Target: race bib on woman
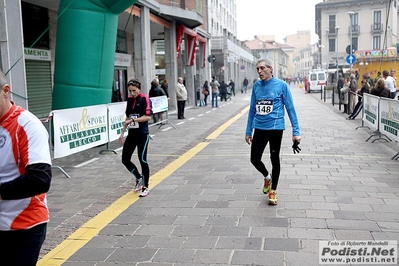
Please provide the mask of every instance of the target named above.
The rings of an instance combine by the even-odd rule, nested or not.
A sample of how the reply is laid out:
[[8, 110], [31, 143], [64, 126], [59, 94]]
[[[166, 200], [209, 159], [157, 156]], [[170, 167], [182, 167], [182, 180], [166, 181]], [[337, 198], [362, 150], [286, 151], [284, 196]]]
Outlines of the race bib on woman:
[[270, 114], [273, 110], [273, 100], [257, 100], [256, 103], [256, 113], [259, 115], [266, 115]]
[[140, 116], [137, 114], [132, 114], [128, 116], [130, 117], [129, 118], [133, 120], [129, 125], [129, 128], [133, 129], [138, 128], [139, 128], [139, 123], [134, 121], [134, 119], [138, 118]]

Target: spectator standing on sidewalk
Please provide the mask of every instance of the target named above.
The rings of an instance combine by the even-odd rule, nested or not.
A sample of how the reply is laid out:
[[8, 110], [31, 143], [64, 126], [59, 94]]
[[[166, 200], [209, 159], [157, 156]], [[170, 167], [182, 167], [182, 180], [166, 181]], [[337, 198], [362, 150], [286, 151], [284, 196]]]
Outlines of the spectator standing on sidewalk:
[[243, 89], [242, 88], [241, 92], [242, 94], [244, 90], [245, 93], [247, 93], [248, 86], [249, 82], [247, 78], [248, 77], [245, 77], [243, 83]]
[[[257, 63], [256, 68], [260, 79], [253, 86], [245, 136], [245, 141], [251, 146], [250, 159], [255, 168], [264, 176], [263, 194], [268, 194], [268, 205], [277, 205], [278, 201], [276, 191], [280, 174], [280, 152], [283, 133], [285, 129], [285, 110], [287, 111], [292, 127], [292, 137], [294, 153], [300, 150], [298, 146], [301, 139], [299, 125], [293, 100], [290, 89], [286, 82], [273, 77], [273, 65], [271, 59], [260, 59]], [[262, 155], [269, 142], [270, 156], [272, 167], [271, 175], [262, 161]]]
[[340, 102], [344, 105], [344, 109], [343, 113], [347, 113], [348, 111], [349, 94], [350, 86], [350, 79], [351, 78], [347, 77], [344, 83], [344, 85], [342, 89], [340, 91], [341, 96], [340, 97]]
[[382, 78], [382, 75], [380, 71], [378, 71], [377, 74], [376, 78], [374, 80], [374, 84], [376, 84], [379, 79]]
[[223, 101], [223, 100], [227, 101], [227, 89], [228, 85], [222, 80], [220, 86], [220, 100]]
[[47, 224], [49, 220], [49, 212], [47, 204], [46, 192], [49, 190], [52, 176], [50, 151], [47, 131], [40, 120], [30, 112], [18, 106], [10, 100], [11, 89], [4, 74], [0, 69], [0, 152], [1, 156], [0, 163], [0, 240], [1, 260], [4, 265], [25, 265], [29, 266], [36, 265], [42, 245], [46, 236]]
[[166, 79], [164, 79], [161, 85], [161, 88], [164, 90], [165, 94], [169, 100], [168, 85], [168, 80]]
[[382, 78], [383, 79], [379, 79], [375, 85], [375, 87], [371, 90], [371, 94], [374, 95], [381, 97], [390, 98], [390, 92], [388, 88], [386, 87], [386, 83], [384, 79]]
[[[149, 96], [150, 98], [162, 96], [166, 96], [166, 94], [163, 89], [159, 86], [159, 82], [158, 79], [153, 79], [151, 83], [151, 87], [149, 92]], [[153, 118], [154, 124], [163, 120], [163, 112], [161, 112], [153, 114]]]
[[[127, 84], [130, 95], [128, 98], [125, 114], [126, 114], [126, 119], [120, 136], [118, 141], [121, 145], [123, 142], [124, 133], [128, 127], [128, 135], [123, 145], [122, 158], [122, 162], [130, 173], [132, 173], [136, 180], [134, 192], [137, 192], [141, 190], [140, 197], [146, 197], [149, 193], [149, 182], [150, 172], [147, 160], [147, 155], [149, 139], [149, 135], [148, 122], [151, 118], [151, 105], [149, 97], [141, 92], [141, 82], [137, 79], [132, 79]], [[142, 174], [140, 174], [136, 165], [131, 160], [132, 155], [137, 146], [138, 151], [137, 154], [141, 166]]]
[[[337, 84], [338, 92], [339, 99], [342, 104], [343, 96], [343, 95], [341, 91], [343, 89], [345, 82], [345, 81], [341, 73], [340, 72]], [[344, 112], [346, 112], [346, 107], [347, 107], [344, 103]]]
[[396, 80], [397, 80], [395, 76], [396, 71], [393, 69], [391, 69], [390, 74], [391, 78], [392, 77], [394, 81], [394, 89], [389, 91], [391, 91], [390, 97], [391, 95], [391, 99], [394, 99], [396, 96], [396, 88], [397, 88], [396, 84]]
[[368, 82], [368, 78], [366, 76], [361, 82], [361, 84], [362, 86], [358, 94], [359, 99], [354, 109], [353, 113], [349, 115], [350, 116], [345, 119], [350, 120], [351, 120], [355, 119], [358, 114], [359, 114], [363, 107], [363, 94], [366, 93], [370, 93], [370, 86]]
[[185, 119], [184, 114], [185, 109], [185, 105], [187, 98], [187, 91], [185, 86], [183, 82], [183, 78], [179, 76], [178, 81], [176, 88], [177, 107], [178, 109], [178, 119]]
[[356, 96], [358, 89], [358, 85], [356, 77], [354, 74], [351, 74], [350, 77], [350, 86], [349, 84], [350, 91], [349, 100], [349, 104], [348, 109], [349, 107], [349, 113], [352, 114], [353, 112], [357, 101], [356, 100]]
[[218, 81], [214, 78], [216, 77], [214, 75], [210, 84], [212, 89], [212, 107], [218, 107], [218, 103], [219, 89], [220, 85]]

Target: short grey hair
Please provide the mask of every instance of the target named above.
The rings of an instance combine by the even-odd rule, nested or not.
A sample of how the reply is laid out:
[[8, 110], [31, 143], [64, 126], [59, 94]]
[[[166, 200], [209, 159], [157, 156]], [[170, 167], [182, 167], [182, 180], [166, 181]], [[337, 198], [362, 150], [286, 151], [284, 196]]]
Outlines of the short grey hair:
[[260, 63], [265, 63], [266, 66], [270, 66], [273, 67], [273, 60], [269, 58], [261, 58], [263, 59], [259, 59], [256, 64], [257, 65]]
[[5, 76], [5, 75], [1, 69], [0, 72], [0, 89], [2, 89], [5, 84], [8, 84], [8, 82]]

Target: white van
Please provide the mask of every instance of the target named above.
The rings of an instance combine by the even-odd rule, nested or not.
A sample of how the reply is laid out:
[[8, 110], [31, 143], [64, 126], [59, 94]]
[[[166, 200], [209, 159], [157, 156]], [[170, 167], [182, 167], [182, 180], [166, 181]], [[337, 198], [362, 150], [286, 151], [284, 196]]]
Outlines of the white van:
[[322, 89], [322, 86], [326, 86], [327, 78], [327, 71], [322, 69], [316, 69], [309, 71], [308, 78], [309, 85], [308, 88], [308, 92], [310, 93], [315, 91], [319, 91], [319, 93]]

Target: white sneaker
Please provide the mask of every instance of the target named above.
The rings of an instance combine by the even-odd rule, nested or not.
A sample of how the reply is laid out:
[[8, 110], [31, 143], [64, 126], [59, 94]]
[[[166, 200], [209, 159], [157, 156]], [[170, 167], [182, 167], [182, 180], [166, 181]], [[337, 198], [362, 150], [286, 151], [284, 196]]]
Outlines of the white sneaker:
[[146, 188], [140, 193], [139, 197], [146, 197], [149, 193], [150, 192], [148, 188]]
[[134, 188], [134, 192], [137, 192], [141, 190], [142, 189], [142, 185], [143, 181], [142, 183], [142, 178], [138, 178], [137, 180], [136, 178], [136, 183]]

